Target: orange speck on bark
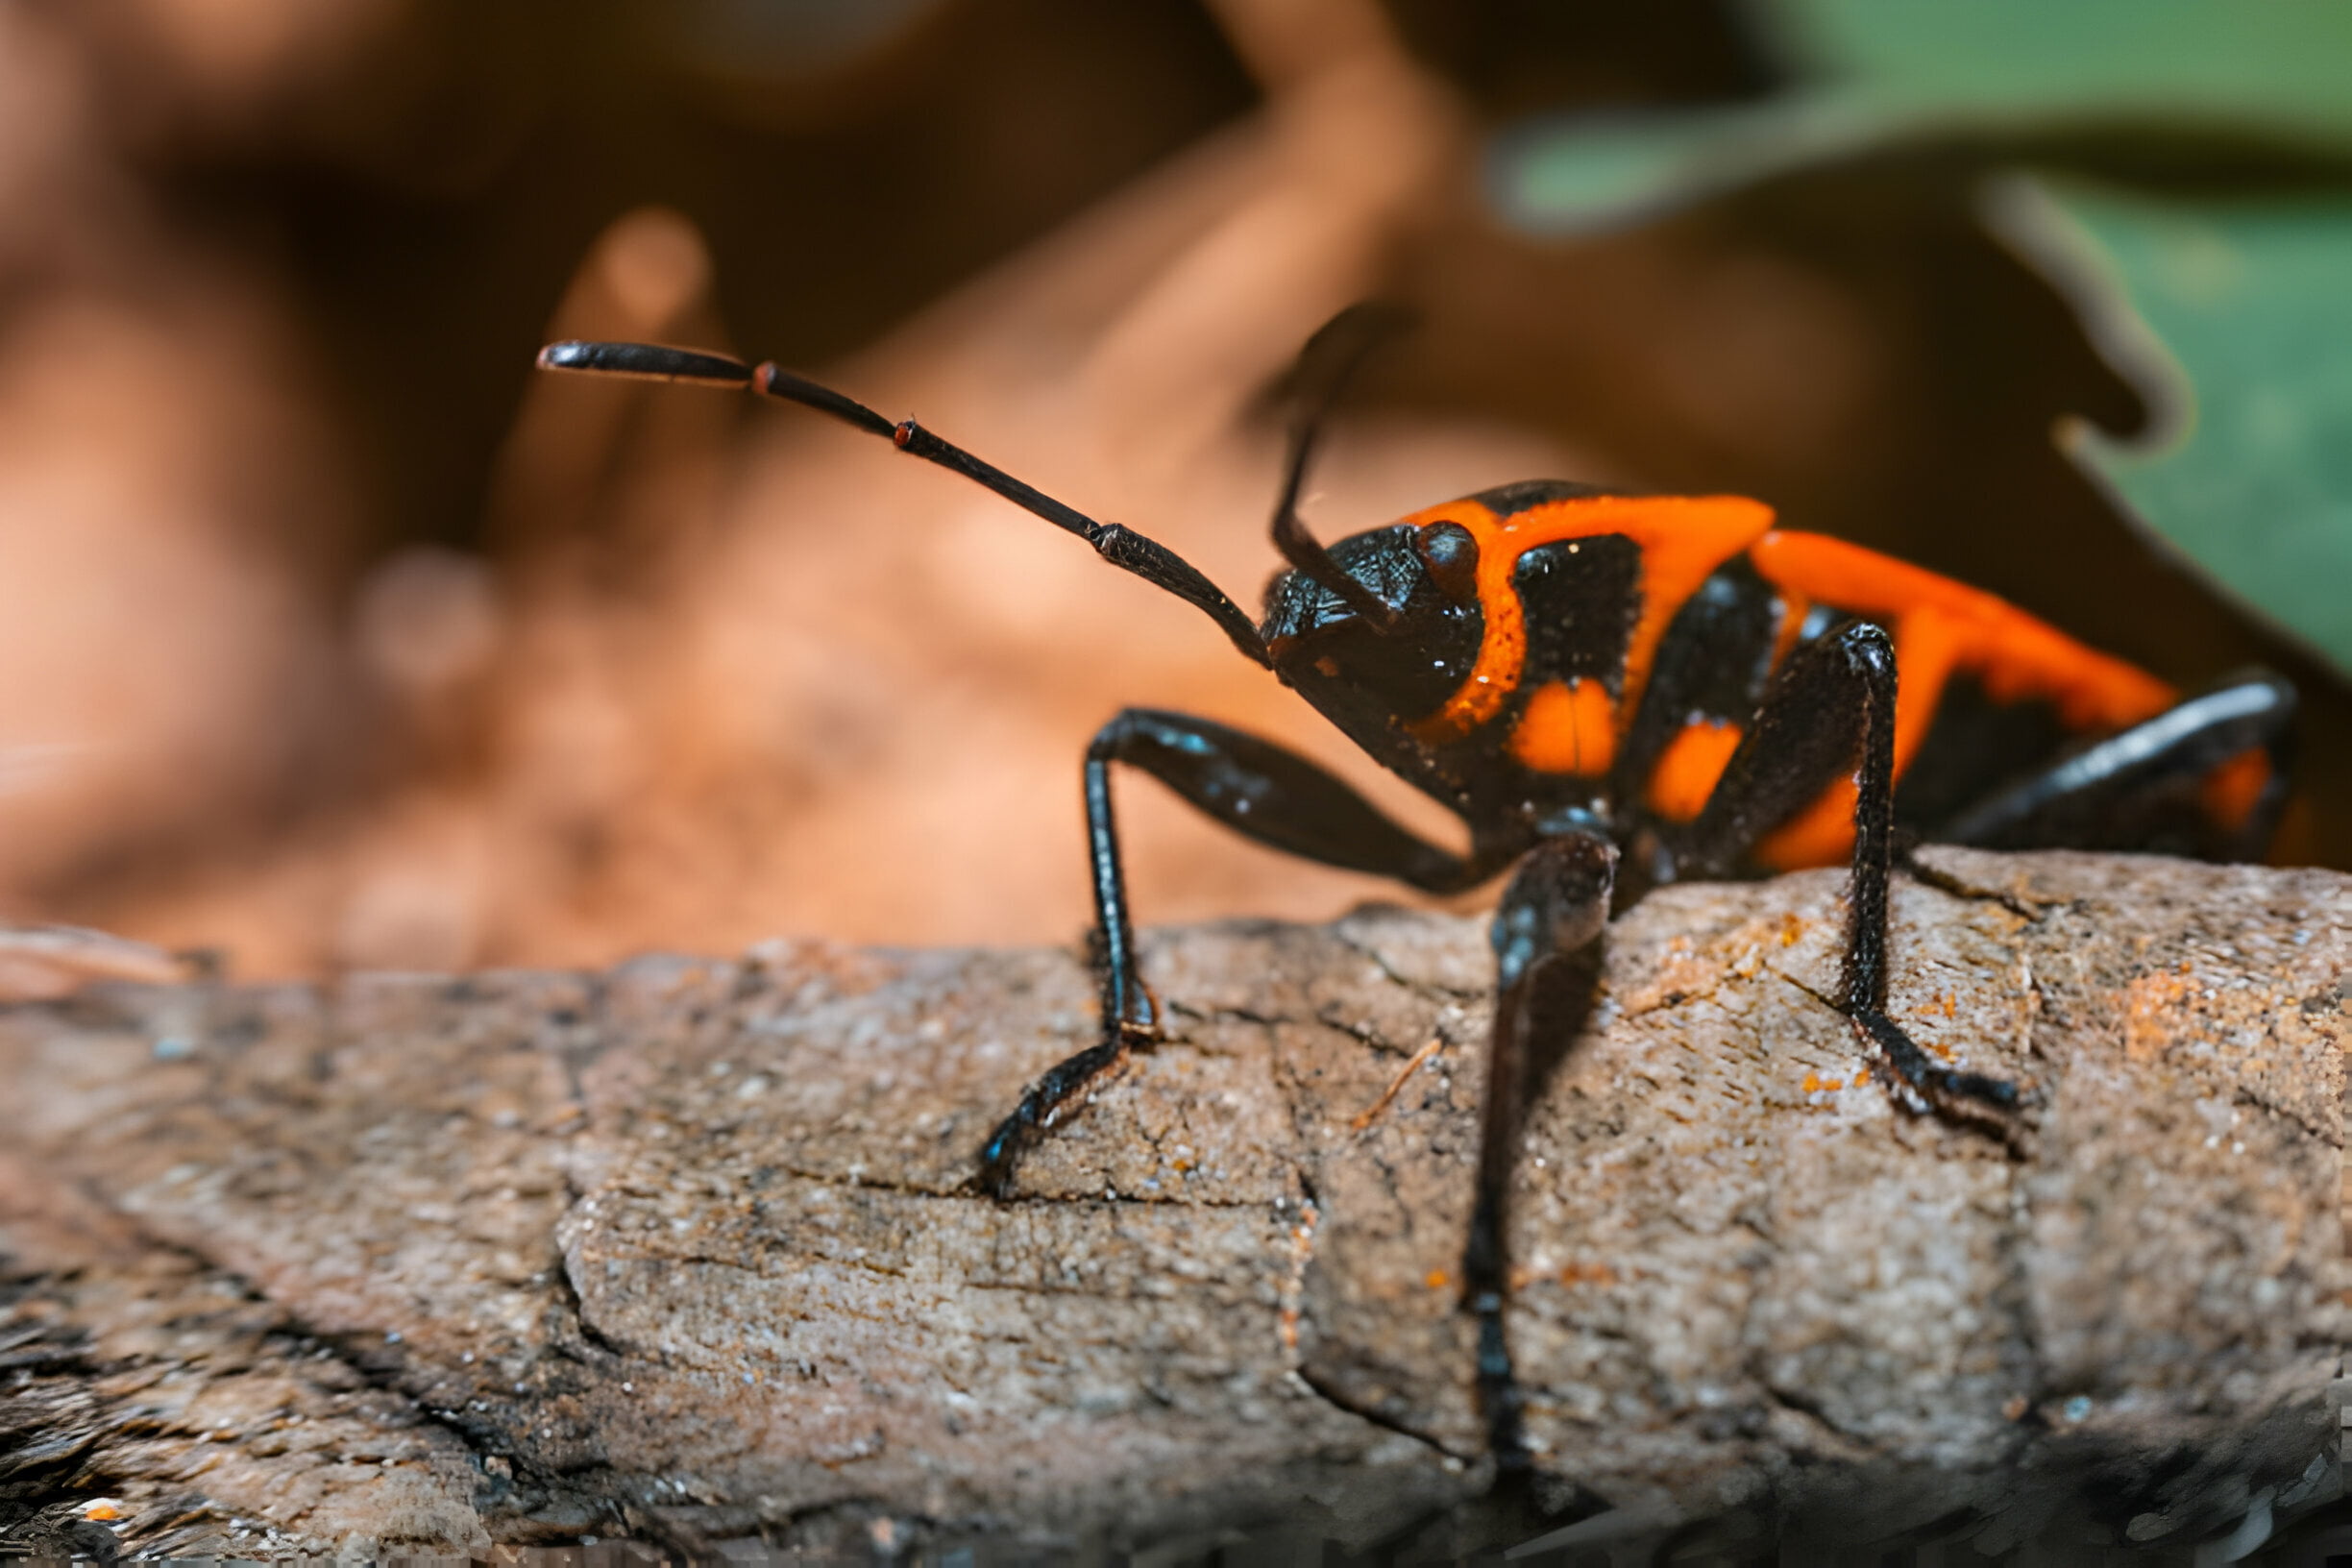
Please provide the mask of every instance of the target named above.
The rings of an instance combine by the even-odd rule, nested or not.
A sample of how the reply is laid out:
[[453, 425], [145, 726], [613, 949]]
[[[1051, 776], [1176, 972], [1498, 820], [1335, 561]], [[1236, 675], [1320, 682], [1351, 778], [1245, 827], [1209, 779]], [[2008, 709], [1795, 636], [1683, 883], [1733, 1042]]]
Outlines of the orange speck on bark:
[[2128, 1061], [2144, 1062], [2166, 1050], [2199, 990], [2184, 963], [2180, 972], [2157, 971], [2133, 980], [2126, 991], [2125, 1048]]

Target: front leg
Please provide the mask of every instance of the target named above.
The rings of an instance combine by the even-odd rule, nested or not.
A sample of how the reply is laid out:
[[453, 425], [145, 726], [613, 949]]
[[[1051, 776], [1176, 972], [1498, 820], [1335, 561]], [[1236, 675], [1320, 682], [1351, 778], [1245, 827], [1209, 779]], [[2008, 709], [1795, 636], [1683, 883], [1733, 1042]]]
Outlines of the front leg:
[[1478, 1331], [1477, 1390], [1500, 1483], [1522, 1482], [1532, 1470], [1522, 1422], [1523, 1400], [1512, 1371], [1503, 1317], [1508, 1294], [1507, 1200], [1533, 1085], [1529, 1081], [1532, 1048], [1538, 1041], [1566, 1041], [1581, 1030], [1598, 989], [1602, 934], [1608, 915], [1617, 853], [1611, 842], [1594, 832], [1546, 840], [1527, 855], [1505, 894], [1490, 931], [1498, 973], [1473, 1210], [1463, 1260], [1463, 1308], [1474, 1315]]
[[1500, 869], [1490, 854], [1465, 858], [1428, 844], [1391, 821], [1341, 780], [1285, 748], [1212, 722], [1173, 713], [1130, 708], [1098, 732], [1087, 751], [1084, 777], [1095, 919], [1091, 946], [1100, 987], [1101, 1036], [1097, 1042], [1047, 1070], [994, 1131], [980, 1153], [977, 1186], [998, 1198], [1009, 1195], [1017, 1163], [1077, 1094], [1135, 1047], [1159, 1039], [1158, 1009], [1138, 969], [1110, 785], [1110, 764], [1118, 762], [1152, 774], [1207, 814], [1259, 843], [1329, 865], [1390, 877], [1428, 892], [1465, 889]]

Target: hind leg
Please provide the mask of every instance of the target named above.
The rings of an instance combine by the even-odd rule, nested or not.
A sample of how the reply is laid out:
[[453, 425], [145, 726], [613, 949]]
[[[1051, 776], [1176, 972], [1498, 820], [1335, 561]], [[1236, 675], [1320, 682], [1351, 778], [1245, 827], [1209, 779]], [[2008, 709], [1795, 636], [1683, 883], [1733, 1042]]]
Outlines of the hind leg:
[[2266, 672], [2254, 671], [2224, 680], [1964, 810], [1930, 835], [1935, 842], [2011, 849], [2053, 847], [2163, 850], [2219, 860], [2257, 859], [2268, 843], [2285, 801], [2296, 695], [2291, 684]]

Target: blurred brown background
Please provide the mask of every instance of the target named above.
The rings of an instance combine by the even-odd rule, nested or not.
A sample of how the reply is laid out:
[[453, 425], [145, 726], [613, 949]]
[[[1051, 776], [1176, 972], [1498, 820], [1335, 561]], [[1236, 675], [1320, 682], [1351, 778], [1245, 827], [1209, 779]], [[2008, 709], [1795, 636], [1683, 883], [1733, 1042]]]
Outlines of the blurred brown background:
[[[1306, 335], [1340, 305], [1377, 293], [1416, 306], [1423, 328], [1381, 367], [1326, 451], [1308, 513], [1328, 537], [1484, 485], [1539, 475], [1762, 496], [1792, 525], [1854, 536], [1986, 586], [2184, 684], [2261, 657], [2304, 680], [2313, 800], [2343, 793], [2345, 697], [2147, 555], [2048, 440], [2063, 414], [2130, 430], [2141, 409], [2045, 283], [1978, 230], [1961, 175], [1862, 165], [1783, 182], [1637, 232], [1563, 242], [1512, 233], [1481, 198], [1481, 149], [1517, 116], [1770, 93], [1786, 73], [1729, 0], [20, 0], [0, 21], [0, 913], [227, 950], [238, 973], [598, 961], [650, 947], [725, 949], [786, 931], [908, 943], [1065, 940], [1087, 919], [1077, 789], [1084, 740], [1123, 701], [1190, 708], [1296, 741], [1433, 832], [1445, 829], [1190, 612], [1000, 502], [812, 416], [722, 394], [535, 377], [531, 353], [551, 335], [643, 336], [779, 357], [941, 430], [1079, 507], [1145, 527], [1254, 604], [1279, 448], [1263, 395]], [[1122, 795], [1141, 913], [1151, 922], [1243, 912], [1316, 919], [1390, 889], [1240, 845], [1142, 787]], [[2306, 800], [2279, 853], [2352, 865], [2352, 827]]]

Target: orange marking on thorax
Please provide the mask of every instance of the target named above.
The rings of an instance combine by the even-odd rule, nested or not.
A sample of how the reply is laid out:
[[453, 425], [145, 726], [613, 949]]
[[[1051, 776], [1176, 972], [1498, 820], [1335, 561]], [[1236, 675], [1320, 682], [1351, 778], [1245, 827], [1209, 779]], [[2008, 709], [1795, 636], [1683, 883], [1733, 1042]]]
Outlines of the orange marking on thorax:
[[1536, 772], [1598, 776], [1605, 773], [1614, 758], [1617, 730], [1617, 708], [1601, 680], [1581, 678], [1567, 682], [1549, 680], [1532, 694], [1510, 738], [1510, 751], [1525, 766]]
[[1419, 527], [1442, 521], [1457, 523], [1473, 534], [1480, 550], [1476, 584], [1484, 623], [1483, 639], [1472, 673], [1438, 710], [1406, 728], [1415, 738], [1431, 745], [1461, 739], [1496, 716], [1524, 675], [1527, 647], [1524, 608], [1511, 582], [1519, 558], [1529, 550], [1559, 541], [1606, 535], [1625, 535], [1641, 553], [1641, 608], [1627, 649], [1622, 697], [1615, 705], [1614, 722], [1621, 728], [1637, 709], [1655, 650], [1677, 610], [1717, 568], [1765, 536], [1773, 519], [1770, 508], [1749, 498], [1585, 497], [1544, 502], [1501, 519], [1481, 502], [1460, 501], [1434, 507], [1403, 520]]
[[1665, 747], [1647, 785], [1646, 797], [1654, 812], [1671, 821], [1685, 822], [1697, 819], [1711, 796], [1744, 733], [1742, 726], [1726, 722], [1703, 721], [1687, 723]]
[[[1899, 781], [1925, 737], [1948, 681], [1958, 671], [1972, 674], [1997, 703], [2038, 698], [2051, 701], [2068, 729], [2111, 731], [2150, 718], [2176, 700], [2173, 688], [2129, 664], [2086, 647], [1997, 597], [1888, 556], [1826, 536], [1775, 529], [1759, 538], [1748, 551], [1754, 567], [1793, 607], [1797, 600], [1825, 602], [1886, 625], [1893, 638], [1899, 674], [1894, 772]], [[1754, 845], [1758, 862], [1781, 870], [1838, 863], [1850, 849], [1856, 786], [1850, 774], [1837, 780], [1794, 818]]]

